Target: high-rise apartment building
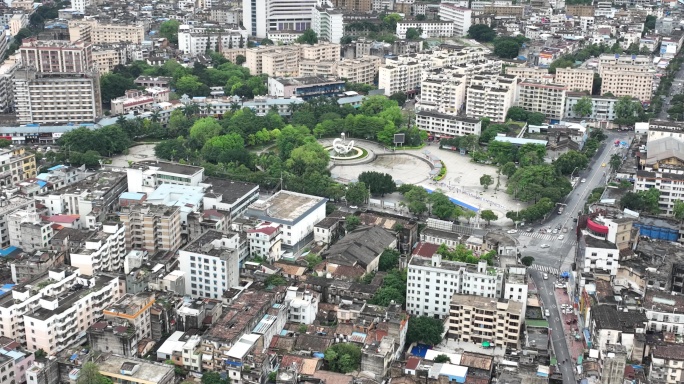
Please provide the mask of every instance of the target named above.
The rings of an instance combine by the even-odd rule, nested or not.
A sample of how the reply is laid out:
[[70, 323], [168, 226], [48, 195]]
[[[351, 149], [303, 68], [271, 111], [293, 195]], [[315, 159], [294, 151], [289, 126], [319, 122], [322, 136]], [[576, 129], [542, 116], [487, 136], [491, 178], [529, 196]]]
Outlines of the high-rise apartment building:
[[468, 34], [468, 30], [471, 26], [472, 14], [472, 9], [464, 7], [460, 7], [454, 4], [441, 2], [439, 5], [439, 18], [443, 21], [448, 21], [453, 23], [454, 36], [464, 36]]
[[333, 43], [339, 44], [344, 34], [344, 25], [343, 12], [330, 7], [318, 6], [314, 9], [312, 23], [312, 28], [318, 36], [319, 40], [327, 41]]
[[41, 73], [29, 68], [23, 68], [16, 71], [14, 80], [15, 90], [15, 110], [18, 123], [22, 125], [29, 124], [61, 125], [87, 123], [92, 123], [98, 120], [102, 115], [102, 109], [99, 76], [95, 71], [73, 74]]
[[15, 110], [19, 124], [43, 124], [50, 125], [92, 123], [102, 116], [102, 111], [99, 75], [93, 65], [91, 44], [81, 40], [75, 42], [61, 41], [44, 41], [32, 38], [24, 40], [19, 50], [22, 65], [15, 73], [14, 84]]
[[529, 112], [536, 112], [544, 114], [546, 118], [555, 119], [562, 119], [565, 104], [566, 86], [562, 85], [547, 83], [543, 83], [535, 81], [524, 81], [518, 84], [518, 105]]
[[311, 28], [314, 9], [317, 4], [317, 0], [242, 0], [243, 16], [243, 23], [250, 37], [266, 38], [269, 31], [280, 31], [284, 30], [295, 31], [304, 31]]
[[513, 104], [515, 99], [517, 84], [517, 80], [515, 76], [505, 75], [475, 75], [467, 91], [466, 114], [468, 117], [477, 118], [487, 117], [496, 122], [505, 122], [507, 111]]
[[481, 120], [453, 114], [441, 113], [429, 110], [421, 110], [416, 113], [416, 124], [419, 129], [427, 132], [429, 136], [439, 139], [444, 138], [452, 138], [456, 136], [461, 136], [473, 134], [478, 136], [481, 132]]
[[602, 80], [601, 87], [601, 95], [608, 93], [618, 97], [625, 96], [632, 96], [637, 98], [641, 101], [650, 101], [653, 93], [653, 84], [656, 73], [651, 60], [648, 56], [603, 54], [599, 58], [599, 74]]
[[531, 80], [545, 82], [550, 82], [554, 80], [554, 75], [548, 73], [548, 68], [525, 67], [507, 66], [505, 69], [505, 74], [509, 75], [516, 76], [520, 79], [525, 80]]
[[521, 328], [524, 317], [523, 306], [522, 302], [504, 299], [493, 299], [482, 296], [455, 294], [451, 300], [448, 324], [447, 338], [468, 343], [480, 344], [487, 342], [494, 347], [519, 349]]
[[406, 308], [409, 314], [420, 316], [435, 316], [442, 318], [449, 316], [451, 301], [453, 294], [474, 295], [483, 297], [489, 300], [496, 300], [502, 297], [504, 278], [503, 270], [488, 266], [484, 260], [476, 265], [444, 260], [438, 253], [429, 258], [414, 256], [408, 264], [408, 276], [406, 298]]
[[465, 107], [466, 85], [466, 76], [451, 70], [440, 68], [427, 73], [421, 83], [421, 94], [420, 101], [416, 106], [416, 110], [426, 110], [455, 115], [462, 111]]
[[151, 253], [161, 250], [171, 251], [176, 250], [180, 247], [181, 241], [180, 208], [176, 206], [169, 207], [162, 205], [136, 204], [120, 208], [120, 218], [125, 228], [127, 249], [145, 249]]
[[215, 27], [211, 28], [188, 25], [180, 25], [178, 32], [178, 42], [179, 50], [186, 54], [193, 56], [204, 54], [207, 50], [220, 51], [224, 49], [228, 49], [242, 47], [247, 45], [247, 34], [245, 30], [237, 26], [223, 27]]
[[234, 232], [224, 233], [213, 230], [209, 230], [179, 251], [179, 269], [186, 274], [186, 294], [195, 297], [201, 297], [219, 299], [226, 290], [238, 285], [239, 281], [240, 243], [240, 235]]
[[560, 85], [564, 85], [568, 91], [580, 92], [585, 91], [591, 93], [593, 87], [594, 71], [589, 69], [575, 68], [557, 68], [555, 78], [553, 82]]
[[10, 238], [8, 226], [8, 219], [11, 213], [15, 211], [33, 207], [35, 206], [35, 200], [18, 195], [16, 196], [10, 196], [0, 200], [0, 247], [4, 249], [10, 246]]
[[37, 72], [46, 73], [81, 73], [90, 71], [93, 65], [92, 58], [92, 45], [82, 40], [73, 42], [57, 40], [38, 40], [36, 37], [23, 40], [19, 50], [22, 64], [24, 67], [35, 68]]
[[422, 67], [420, 62], [413, 58], [406, 56], [400, 56], [395, 58], [387, 58], [385, 64], [379, 68], [379, 79], [378, 88], [384, 90], [384, 94], [388, 96], [400, 92], [413, 91], [420, 87], [422, 74]]
[[43, 221], [33, 205], [24, 209], [15, 211], [8, 216], [7, 221], [7, 226], [11, 245], [28, 252], [37, 250], [48, 249], [50, 241], [54, 233], [51, 223]]

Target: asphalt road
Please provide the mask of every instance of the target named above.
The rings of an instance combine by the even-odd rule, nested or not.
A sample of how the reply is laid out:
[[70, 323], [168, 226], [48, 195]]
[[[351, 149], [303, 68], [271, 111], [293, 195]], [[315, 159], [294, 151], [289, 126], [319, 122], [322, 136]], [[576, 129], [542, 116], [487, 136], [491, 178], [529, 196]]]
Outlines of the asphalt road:
[[675, 76], [669, 94], [665, 96], [662, 109], [658, 116], [659, 119], [668, 119], [667, 111], [670, 107], [671, 97], [673, 95], [684, 93], [684, 65], [682, 65]]
[[556, 303], [554, 292], [554, 279], [551, 275], [548, 280], [544, 280], [542, 272], [535, 270], [529, 269], [531, 275], [537, 287], [537, 290], [541, 298], [544, 308], [549, 310], [550, 316], [546, 319], [549, 323], [549, 333], [553, 350], [558, 362], [558, 367], [563, 378], [563, 383], [568, 384], [576, 384], [577, 380], [575, 376], [575, 364], [572, 359], [567, 345], [562, 323], [563, 319], [559, 309]]
[[[587, 169], [575, 173], [574, 177], [578, 177], [575, 187], [564, 201], [565, 206], [562, 215], [557, 215], [557, 209], [553, 211], [542, 224], [532, 224], [533, 233], [524, 232], [530, 227], [519, 228], [519, 232], [515, 235], [523, 248], [521, 252], [523, 256], [531, 256], [535, 258], [535, 264], [559, 270], [559, 271], [568, 270], [573, 261], [574, 257], [571, 251], [576, 243], [575, 224], [573, 220], [582, 209], [592, 190], [605, 185], [610, 174], [610, 167], [609, 162], [611, 155], [618, 153], [623, 154], [625, 149], [616, 148], [613, 144], [617, 139], [624, 140], [630, 140], [630, 134], [626, 132], [616, 132], [608, 131], [606, 139], [589, 165]], [[567, 232], [560, 231], [556, 234], [538, 232], [542, 228], [553, 229], [560, 225], [562, 229], [567, 227]], [[543, 249], [540, 245], [548, 245], [549, 247]], [[583, 184], [582, 179], [586, 180]], [[562, 235], [563, 239], [558, 238]]]

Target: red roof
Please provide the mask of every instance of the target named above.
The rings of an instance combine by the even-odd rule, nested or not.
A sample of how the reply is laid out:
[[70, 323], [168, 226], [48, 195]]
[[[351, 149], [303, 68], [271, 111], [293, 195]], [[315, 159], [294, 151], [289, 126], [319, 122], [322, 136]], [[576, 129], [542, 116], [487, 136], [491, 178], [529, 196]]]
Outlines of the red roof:
[[421, 361], [421, 358], [414, 356], [412, 356], [408, 358], [408, 359], [405, 366], [406, 369], [415, 370], [419, 365]]
[[278, 230], [278, 228], [273, 226], [263, 226], [250, 230], [246, 231], [249, 233], [263, 233], [268, 235], [272, 235], [274, 233]]
[[81, 215], [53, 215], [48, 218], [48, 221], [55, 223], [64, 223], [69, 224], [79, 220], [80, 216]]
[[432, 257], [436, 252], [439, 248], [439, 245], [434, 244], [430, 243], [420, 242], [417, 247], [413, 250], [413, 255], [418, 255], [424, 257]]
[[606, 234], [609, 232], [609, 228], [606, 226], [597, 223], [589, 219], [587, 221], [587, 228], [596, 233], [601, 234]]

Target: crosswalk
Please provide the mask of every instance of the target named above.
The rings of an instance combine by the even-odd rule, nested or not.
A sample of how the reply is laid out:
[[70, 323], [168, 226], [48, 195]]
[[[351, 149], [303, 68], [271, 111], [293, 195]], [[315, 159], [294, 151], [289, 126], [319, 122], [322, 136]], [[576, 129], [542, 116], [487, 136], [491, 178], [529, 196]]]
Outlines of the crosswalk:
[[551, 242], [561, 241], [557, 239], [559, 235], [564, 235], [564, 239], [560, 242], [565, 243], [569, 243], [572, 245], [576, 244], [577, 242], [572, 233], [560, 233], [558, 234], [544, 233], [538, 232], [532, 232], [530, 233], [526, 232], [522, 232], [523, 236], [534, 238], [545, 240], [550, 242], [550, 246], [552, 243]]
[[532, 267], [533, 268], [542, 272], [549, 273], [549, 274], [558, 275], [559, 273], [559, 269], [557, 268], [551, 267], [535, 264], [533, 264]]

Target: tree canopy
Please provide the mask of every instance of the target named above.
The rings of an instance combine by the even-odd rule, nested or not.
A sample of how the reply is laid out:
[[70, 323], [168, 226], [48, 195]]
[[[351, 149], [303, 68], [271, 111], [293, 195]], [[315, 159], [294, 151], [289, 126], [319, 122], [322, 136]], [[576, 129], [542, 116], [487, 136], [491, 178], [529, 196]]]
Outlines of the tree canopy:
[[90, 362], [86, 362], [81, 368], [77, 379], [75, 384], [111, 384], [112, 382], [110, 379], [102, 375], [99, 371], [99, 367], [94, 363]]
[[442, 335], [444, 332], [444, 325], [443, 321], [432, 317], [424, 316], [420, 316], [416, 317], [410, 317], [408, 327], [406, 338], [407, 344], [418, 342], [430, 345], [434, 345], [439, 344], [442, 340]]
[[160, 24], [160, 28], [159, 32], [161, 36], [167, 38], [170, 43], [174, 44], [178, 44], [178, 30], [180, 25], [179, 21], [175, 19], [171, 19], [163, 22]]
[[316, 33], [316, 32], [311, 29], [306, 29], [296, 40], [296, 42], [302, 44], [307, 44], [312, 45], [318, 43], [318, 37]]
[[490, 42], [494, 40], [496, 36], [496, 31], [492, 29], [492, 28], [485, 24], [472, 24], [468, 30], [468, 35], [472, 38], [479, 42]]
[[334, 372], [347, 373], [358, 370], [360, 368], [361, 358], [361, 349], [358, 345], [351, 343], [338, 343], [330, 347], [325, 351], [324, 358], [330, 370]]
[[358, 180], [363, 183], [370, 188], [370, 193], [374, 195], [378, 195], [383, 196], [386, 194], [394, 192], [396, 189], [396, 185], [393, 180], [392, 176], [386, 173], [382, 173], [373, 171], [362, 172], [358, 177]]

